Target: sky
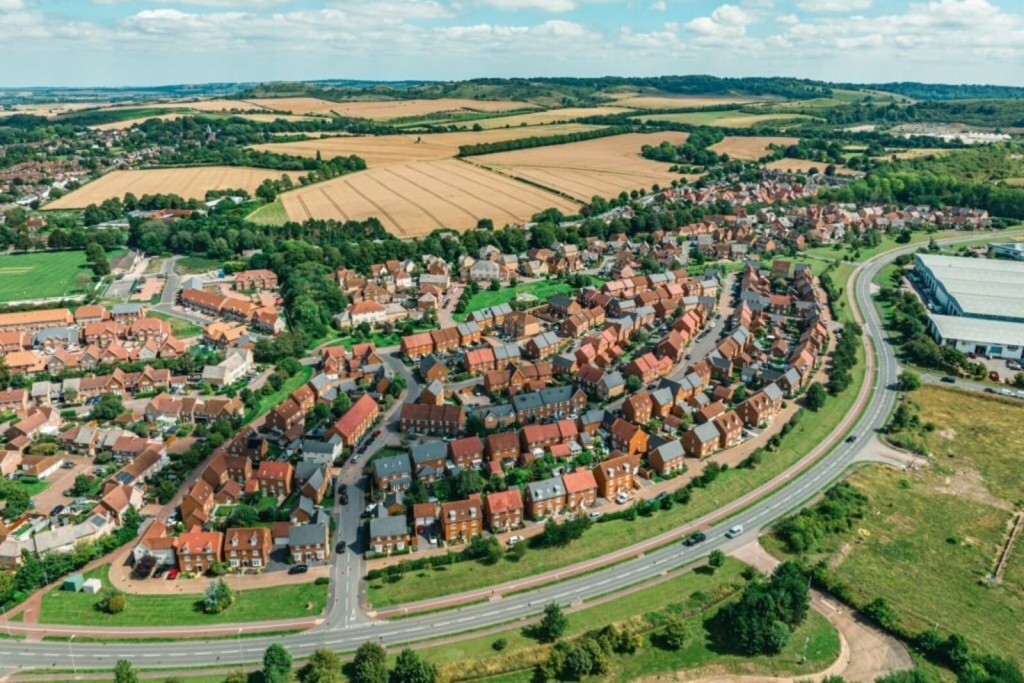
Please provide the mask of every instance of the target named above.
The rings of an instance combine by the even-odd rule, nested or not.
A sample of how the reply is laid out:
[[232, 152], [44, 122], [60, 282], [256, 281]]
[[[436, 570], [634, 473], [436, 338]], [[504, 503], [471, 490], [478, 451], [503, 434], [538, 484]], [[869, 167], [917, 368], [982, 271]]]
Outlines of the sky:
[[844, 82], [882, 82], [900, 80], [952, 83], [988, 83], [1024, 86], [1024, 0], [559, 0], [0, 0], [0, 87], [57, 86], [109, 86], [322, 79], [437, 80], [495, 77], [709, 74], [720, 76], [790, 76]]

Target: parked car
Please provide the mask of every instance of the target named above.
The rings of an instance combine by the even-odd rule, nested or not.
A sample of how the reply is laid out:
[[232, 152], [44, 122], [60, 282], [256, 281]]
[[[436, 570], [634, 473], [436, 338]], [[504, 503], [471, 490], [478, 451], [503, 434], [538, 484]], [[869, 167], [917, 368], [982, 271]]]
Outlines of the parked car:
[[698, 531], [691, 534], [684, 539], [683, 544], [684, 546], [691, 547], [696, 545], [706, 540], [706, 534]]
[[588, 518], [592, 521], [598, 521], [603, 517], [604, 513], [599, 511], [595, 511], [588, 513]]
[[292, 566], [288, 570], [288, 574], [294, 575], [307, 573], [309, 568], [307, 564], [297, 564]]
[[1001, 379], [999, 373], [995, 371], [990, 371], [988, 374], [988, 378], [992, 381], [997, 382], [1001, 382]]
[[521, 536], [517, 535], [513, 535], [508, 539], [506, 543], [510, 547], [514, 546], [523, 540]]
[[346, 495], [347, 493], [347, 484], [343, 483], [339, 485], [339, 494], [342, 495]]
[[169, 568], [169, 566], [165, 564], [159, 564], [152, 575], [153, 578], [160, 578], [166, 573]]
[[956, 378], [955, 377], [950, 375], [947, 375], [942, 377], [940, 381], [952, 384], [956, 382]]
[[166, 580], [172, 581], [176, 579], [179, 574], [179, 570], [176, 568], [171, 568], [167, 573]]
[[849, 435], [845, 440], [846, 443], [853, 443], [858, 439], [857, 435]]
[[626, 503], [630, 498], [629, 494], [623, 491], [618, 494], [615, 499], [616, 503], [622, 504]]
[[72, 469], [76, 466], [74, 462], [68, 461], [66, 461], [61, 464], [62, 469]]
[[346, 541], [339, 541], [336, 546], [335, 552], [339, 554], [344, 553], [346, 549]]
[[741, 535], [744, 531], [744, 527], [741, 525], [735, 525], [726, 532], [725, 536], [730, 539], [735, 538]]

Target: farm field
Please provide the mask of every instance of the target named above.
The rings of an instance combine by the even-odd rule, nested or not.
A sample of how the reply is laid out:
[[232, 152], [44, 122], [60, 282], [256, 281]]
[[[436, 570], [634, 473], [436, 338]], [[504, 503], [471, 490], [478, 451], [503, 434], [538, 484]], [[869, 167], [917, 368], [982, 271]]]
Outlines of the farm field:
[[763, 123], [773, 121], [789, 121], [798, 122], [813, 119], [808, 115], [779, 113], [771, 114], [751, 114], [736, 110], [727, 111], [693, 112], [649, 115], [634, 117], [646, 121], [666, 121], [696, 125], [707, 125], [728, 128], [748, 128]]
[[591, 130], [598, 127], [571, 123], [562, 125], [552, 125], [541, 128], [519, 127], [508, 129], [501, 128], [492, 130], [418, 135], [360, 136], [345, 136], [325, 137], [315, 140], [257, 145], [253, 149], [314, 158], [319, 152], [324, 159], [355, 154], [363, 158], [370, 167], [419, 161], [447, 159], [457, 155], [460, 146], [474, 144], [504, 141], [532, 137], [563, 134]]
[[625, 94], [613, 95], [615, 105], [625, 107], [637, 109], [675, 109], [691, 107], [697, 108], [733, 104], [746, 104], [761, 101], [755, 97], [707, 96], [696, 96], [642, 95], [625, 93]]
[[203, 199], [207, 190], [232, 189], [240, 188], [252, 193], [267, 178], [281, 178], [282, 172], [273, 170], [244, 167], [230, 167], [213, 166], [201, 167], [113, 171], [45, 206], [44, 210], [67, 209], [79, 209], [114, 197], [121, 198], [129, 192], [141, 197], [146, 194], [173, 193], [187, 199]]
[[600, 106], [598, 107], [578, 107], [557, 109], [483, 119], [476, 121], [469, 121], [457, 124], [462, 128], [468, 130], [477, 125], [484, 129], [489, 129], [511, 127], [544, 125], [572, 121], [579, 118], [593, 116], [605, 116], [628, 113], [630, 109], [622, 107]]
[[230, 99], [218, 99], [205, 100], [182, 100], [152, 103], [148, 102], [104, 107], [103, 111], [113, 111], [125, 109], [132, 109], [141, 107], [150, 108], [171, 108], [175, 109], [186, 108], [199, 112], [210, 113], [220, 113], [265, 111], [269, 113], [274, 112], [273, 108], [263, 106], [253, 101]]
[[0, 118], [11, 116], [17, 114], [27, 114], [46, 117], [53, 117], [68, 113], [85, 109], [90, 109], [99, 106], [99, 103], [77, 102], [56, 102], [54, 103], [24, 104], [16, 105], [11, 109], [0, 110]]
[[[907, 400], [921, 406], [920, 422], [935, 424], [934, 430], [921, 430], [919, 437], [932, 455], [933, 461], [912, 473], [881, 467], [858, 470], [849, 481], [869, 498], [869, 511], [850, 533], [826, 539], [810, 560], [826, 559], [838, 577], [853, 587], [854, 596], [866, 602], [882, 595], [896, 611], [903, 626], [918, 632], [936, 625], [943, 636], [956, 631], [981, 651], [1010, 656], [1024, 663], [1024, 623], [1017, 617], [1024, 608], [1024, 547], [1016, 543], [1001, 584], [993, 584], [982, 580], [993, 568], [1010, 521], [1019, 505], [1024, 478], [1017, 455], [1024, 444], [1019, 404], [1009, 400], [927, 385], [907, 395]], [[782, 556], [785, 550], [772, 538], [772, 553]]]
[[337, 102], [307, 97], [295, 97], [293, 98], [270, 98], [251, 100], [256, 104], [271, 109], [299, 115], [316, 114], [332, 114], [345, 117], [353, 117], [383, 120], [427, 115], [446, 112], [496, 112], [528, 108], [534, 106], [526, 102], [506, 101], [481, 101], [465, 99], [407, 100], [375, 101], [357, 101]]
[[768, 137], [756, 137], [730, 136], [709, 148], [720, 154], [724, 153], [735, 159], [754, 161], [762, 157], [768, 152], [769, 145], [773, 144], [786, 146], [796, 144], [800, 139], [793, 137], [774, 136]]
[[147, 116], [129, 119], [91, 126], [92, 129], [104, 131], [115, 130], [124, 130], [150, 119], [167, 120], [174, 120], [193, 113], [222, 115], [226, 117], [233, 116], [249, 120], [261, 122], [272, 122], [276, 120], [297, 121], [307, 120], [311, 117], [272, 113], [261, 114], [245, 113], [219, 112], [199, 111], [195, 112], [166, 114], [157, 116]]
[[571, 201], [523, 183], [453, 159], [443, 159], [374, 168], [282, 194], [280, 198], [290, 220], [302, 221], [311, 218], [357, 220], [377, 217], [386, 229], [401, 237], [422, 236], [442, 226], [462, 230], [474, 228], [480, 218], [492, 218], [496, 225], [525, 222], [536, 213], [552, 207], [569, 214], [575, 213], [578, 207]]
[[[0, 255], [0, 303], [57, 297], [82, 292], [75, 283], [75, 276], [82, 271], [92, 277], [92, 271], [86, 265], [85, 251], [61, 251], [59, 252], [38, 252], [10, 255]], [[108, 260], [113, 260], [125, 252], [108, 252]]]
[[[797, 159], [785, 158], [764, 164], [766, 169], [776, 170], [805, 173], [812, 169], [817, 169], [822, 172], [829, 164], [805, 159]], [[835, 165], [835, 171], [837, 175], [856, 175], [856, 172], [841, 165]]]
[[623, 191], [649, 187], [656, 183], [665, 185], [681, 175], [669, 172], [669, 164], [645, 159], [639, 153], [644, 144], [656, 145], [665, 140], [678, 144], [684, 143], [688, 135], [679, 131], [647, 134], [628, 134], [567, 144], [504, 152], [473, 157], [474, 162], [506, 175], [548, 188], [582, 202], [588, 202], [596, 195], [611, 197]]

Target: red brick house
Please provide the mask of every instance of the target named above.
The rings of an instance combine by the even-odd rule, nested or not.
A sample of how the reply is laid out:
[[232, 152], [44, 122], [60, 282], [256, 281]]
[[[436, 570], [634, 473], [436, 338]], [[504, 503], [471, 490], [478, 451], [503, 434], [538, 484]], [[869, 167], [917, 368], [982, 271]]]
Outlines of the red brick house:
[[294, 470], [292, 465], [287, 462], [277, 462], [265, 461], [260, 464], [256, 477], [260, 492], [265, 496], [271, 496], [281, 499], [286, 497], [291, 493]]
[[598, 464], [593, 470], [594, 477], [597, 484], [599, 495], [612, 501], [621, 491], [630, 494], [636, 487], [636, 480], [635, 476], [639, 466], [640, 457], [638, 454], [630, 455], [619, 453], [615, 456], [614, 452], [612, 457]]
[[177, 562], [180, 570], [188, 573], [201, 574], [208, 570], [216, 563], [221, 561], [223, 544], [223, 535], [218, 531], [205, 532], [198, 526], [194, 526], [188, 531], [183, 533], [178, 537], [176, 547]]
[[562, 475], [563, 482], [566, 494], [566, 510], [575, 511], [596, 504], [598, 486], [592, 471], [588, 469], [582, 468], [574, 472]]
[[486, 519], [489, 530], [493, 533], [499, 533], [520, 527], [523, 523], [524, 503], [519, 489], [514, 487], [506, 491], [487, 494], [485, 503]]

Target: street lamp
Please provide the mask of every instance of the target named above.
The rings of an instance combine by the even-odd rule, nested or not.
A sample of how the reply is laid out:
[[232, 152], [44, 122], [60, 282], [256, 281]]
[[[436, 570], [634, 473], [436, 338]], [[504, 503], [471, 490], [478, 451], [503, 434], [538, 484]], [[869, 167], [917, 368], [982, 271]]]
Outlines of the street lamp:
[[72, 634], [68, 641], [69, 653], [72, 663], [74, 674], [75, 679], [78, 679], [77, 667], [74, 656], [73, 652], [72, 643], [77, 634]]
[[239, 660], [239, 665], [243, 664], [243, 654], [240, 636], [243, 628], [239, 627], [236, 633], [236, 638], [238, 646]]

